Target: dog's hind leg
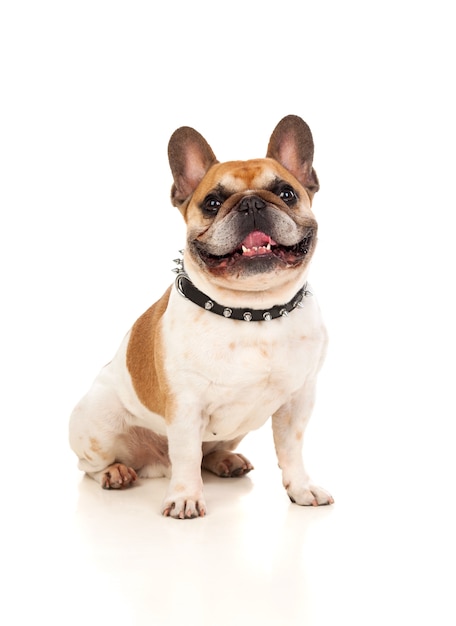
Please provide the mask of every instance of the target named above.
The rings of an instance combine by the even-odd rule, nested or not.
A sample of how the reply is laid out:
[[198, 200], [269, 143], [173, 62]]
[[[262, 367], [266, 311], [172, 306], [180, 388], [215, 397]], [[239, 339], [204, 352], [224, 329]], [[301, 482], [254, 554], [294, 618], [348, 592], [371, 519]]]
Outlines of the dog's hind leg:
[[151, 477], [168, 476], [170, 471], [170, 461], [168, 455], [168, 443], [166, 437], [157, 434], [149, 429], [134, 425], [135, 419], [124, 407], [111, 385], [105, 383], [104, 373], [94, 383], [92, 387], [75, 408], [70, 419], [70, 445], [79, 458], [79, 468], [97, 481], [106, 489], [122, 489], [133, 485], [138, 477]]
[[249, 460], [243, 455], [233, 451], [241, 440], [242, 436], [232, 441], [225, 441], [215, 443], [217, 444], [203, 443], [203, 456], [202, 467], [221, 477], [236, 477], [244, 475], [254, 469]]
[[79, 459], [78, 467], [101, 484], [105, 488], [124, 488], [133, 484], [137, 478], [136, 469], [122, 458], [121, 436], [128, 430], [130, 417], [110, 385], [106, 383], [102, 373], [89, 391], [80, 401], [74, 409], [70, 419], [69, 436], [71, 446]]

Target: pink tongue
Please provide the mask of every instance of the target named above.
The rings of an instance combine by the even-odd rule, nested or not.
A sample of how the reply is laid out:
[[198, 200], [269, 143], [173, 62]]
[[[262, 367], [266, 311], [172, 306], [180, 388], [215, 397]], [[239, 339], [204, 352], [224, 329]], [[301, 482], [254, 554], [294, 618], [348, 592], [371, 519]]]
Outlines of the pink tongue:
[[242, 245], [249, 249], [254, 247], [258, 247], [267, 246], [268, 243], [272, 245], [276, 245], [276, 243], [271, 237], [260, 231], [254, 231], [248, 235], [242, 243]]

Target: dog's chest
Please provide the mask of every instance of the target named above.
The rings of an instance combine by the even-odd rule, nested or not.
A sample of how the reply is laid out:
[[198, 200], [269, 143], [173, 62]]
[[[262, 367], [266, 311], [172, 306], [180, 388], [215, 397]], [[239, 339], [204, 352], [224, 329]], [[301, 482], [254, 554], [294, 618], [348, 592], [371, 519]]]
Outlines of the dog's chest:
[[263, 322], [239, 322], [224, 319], [202, 310], [192, 325], [178, 324], [172, 314], [165, 323], [165, 334], [169, 349], [165, 365], [173, 391], [199, 405], [202, 413], [209, 421], [207, 436], [233, 436], [258, 427], [304, 385], [307, 378], [315, 373], [321, 360], [325, 341], [323, 328], [317, 310], [309, 303], [308, 308], [294, 311], [288, 318]]
[[306, 364], [302, 354], [297, 354], [295, 364], [290, 361], [291, 346], [278, 346], [274, 342], [249, 345], [241, 341], [232, 341], [229, 345], [223, 357], [223, 349], [212, 351], [211, 368], [195, 370], [195, 383], [198, 378], [202, 386], [203, 414], [210, 420], [209, 433], [219, 434], [228, 431], [236, 434], [243, 430], [248, 431], [259, 426], [284, 403], [288, 400], [295, 390], [302, 386], [304, 378], [302, 374]]

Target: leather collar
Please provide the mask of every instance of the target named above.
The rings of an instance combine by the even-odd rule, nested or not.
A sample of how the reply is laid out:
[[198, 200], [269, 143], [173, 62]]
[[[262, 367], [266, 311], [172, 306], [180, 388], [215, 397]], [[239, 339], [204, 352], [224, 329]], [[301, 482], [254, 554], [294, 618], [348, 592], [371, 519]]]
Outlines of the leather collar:
[[195, 287], [186, 273], [181, 262], [181, 266], [178, 271], [175, 282], [176, 288], [179, 294], [207, 311], [226, 318], [250, 322], [251, 321], [267, 321], [288, 316], [296, 307], [303, 307], [303, 298], [314, 295], [308, 288], [307, 281], [303, 286], [288, 303], [280, 305], [276, 305], [266, 309], [236, 308], [232, 308], [221, 305]]

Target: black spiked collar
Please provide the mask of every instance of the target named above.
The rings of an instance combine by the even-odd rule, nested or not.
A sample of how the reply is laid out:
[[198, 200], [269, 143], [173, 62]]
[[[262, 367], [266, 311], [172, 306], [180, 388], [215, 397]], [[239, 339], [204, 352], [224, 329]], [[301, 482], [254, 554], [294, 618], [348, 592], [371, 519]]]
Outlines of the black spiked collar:
[[307, 281], [303, 286], [288, 303], [280, 305], [275, 305], [267, 309], [232, 308], [221, 305], [202, 292], [193, 284], [183, 268], [183, 263], [180, 259], [174, 261], [180, 266], [174, 270], [177, 274], [175, 282], [176, 288], [180, 295], [186, 298], [207, 311], [224, 317], [228, 319], [232, 319], [250, 322], [251, 321], [267, 321], [288, 316], [296, 307], [303, 307], [303, 298], [314, 295], [308, 288]]

